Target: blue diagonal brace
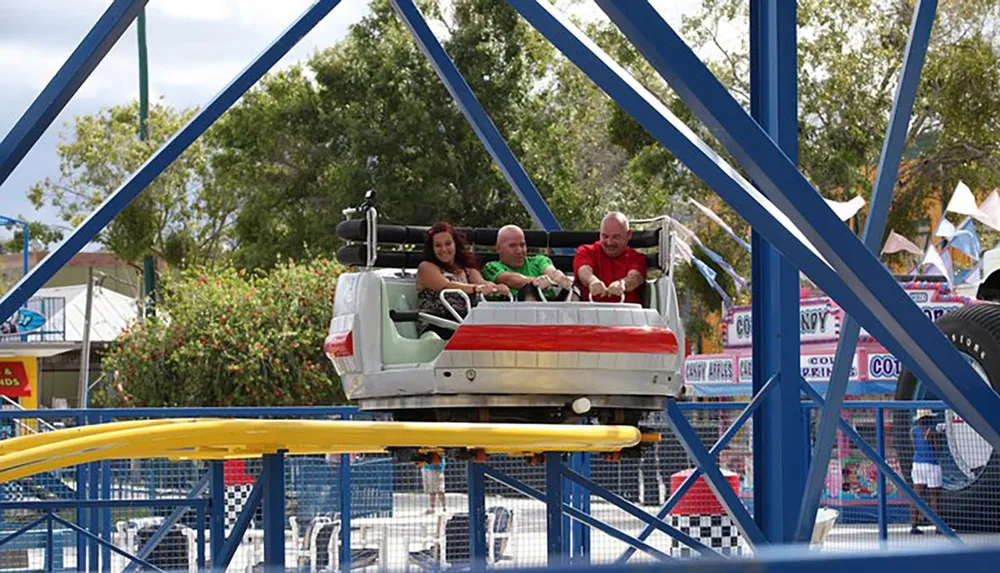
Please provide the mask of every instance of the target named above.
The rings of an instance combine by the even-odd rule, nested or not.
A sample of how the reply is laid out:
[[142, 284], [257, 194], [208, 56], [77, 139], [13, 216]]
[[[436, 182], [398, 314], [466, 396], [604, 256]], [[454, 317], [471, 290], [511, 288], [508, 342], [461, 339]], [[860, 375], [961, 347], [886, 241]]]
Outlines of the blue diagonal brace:
[[63, 65], [0, 143], [0, 184], [1, 186], [113, 46], [149, 0], [115, 0], [106, 10]]
[[614, 506], [637, 519], [657, 529], [690, 547], [705, 557], [712, 558], [719, 558], [720, 554], [689, 535], [665, 523], [662, 518], [655, 518], [619, 495], [568, 468], [563, 467], [563, 475], [566, 479], [575, 483], [604, 499]]
[[[962, 543], [955, 533], [911, 487], [905, 481], [854, 429], [849, 423], [842, 419], [838, 418], [838, 424], [841, 430], [862, 453], [872, 461], [896, 486], [900, 491], [904, 493], [931, 522], [940, 530], [955, 541]], [[821, 407], [825, 407], [825, 401], [818, 391], [803, 379], [799, 380], [805, 394]]]
[[[754, 396], [741, 413], [732, 423], [726, 431], [717, 441], [708, 452], [714, 458], [726, 448], [731, 440], [742, 430], [744, 425], [757, 410], [776, 383], [776, 378], [772, 377]], [[656, 515], [657, 519], [662, 520], [683, 497], [690, 488], [702, 474], [702, 470], [696, 467], [674, 491]], [[628, 547], [616, 561], [616, 564], [625, 564], [635, 552], [634, 547]], [[644, 542], [656, 529], [651, 525], [647, 525], [645, 529], [639, 534], [638, 539]]]
[[68, 237], [0, 299], [0, 321], [6, 320], [78, 252], [96, 237], [98, 233], [248, 90], [338, 4], [341, 0], [317, 0], [289, 27], [187, 124], [167, 142], [120, 187], [115, 191]]
[[212, 568], [216, 571], [223, 571], [227, 570], [237, 550], [242, 542], [243, 537], [253, 518], [255, 513], [263, 498], [265, 477], [259, 476], [242, 507], [236, 522], [226, 538], [217, 555], [212, 556]]
[[706, 482], [728, 514], [734, 521], [748, 543], [752, 548], [768, 544], [766, 538], [720, 470], [715, 459], [706, 448], [674, 400], [667, 400], [665, 415], [680, 443], [704, 474]]
[[433, 33], [417, 7], [412, 0], [392, 0], [393, 7], [413, 36], [418, 46], [427, 58], [466, 119], [493, 159], [505, 178], [511, 186], [537, 226], [546, 230], [557, 230], [561, 227], [547, 204], [511, 150], [495, 125], [448, 54]]
[[[921, 0], [914, 12], [902, 71], [898, 83], [892, 111], [880, 159], [877, 176], [862, 237], [866, 247], [874, 253], [880, 246], [894, 190], [900, 162], [903, 153], [915, 99], [937, 7], [937, 0]], [[796, 537], [799, 542], [804, 543], [811, 539], [820, 500], [828, 472], [830, 458], [860, 330], [860, 324], [848, 314], [842, 329], [816, 440], [799, 515]]]
[[[154, 533], [138, 551], [137, 556], [140, 559], [147, 559], [155, 547], [160, 543], [163, 538], [185, 514], [189, 510], [190, 506], [181, 506], [174, 509], [171, 513]], [[211, 472], [206, 472], [206, 474], [199, 480], [191, 491], [187, 494], [187, 499], [200, 499], [207, 489], [210, 482]], [[133, 561], [123, 569], [122, 573], [130, 573], [142, 564], [137, 561]], [[199, 522], [199, 527], [203, 527], [203, 523]]]
[[[668, 560], [670, 557], [659, 550], [595, 518], [588, 513], [580, 510], [568, 504], [563, 504], [562, 511], [571, 518], [607, 534], [607, 535], [661, 560]], [[485, 465], [483, 471], [486, 476], [531, 498], [544, 503], [548, 500], [546, 494], [518, 480]]]
[[[814, 276], [811, 263], [795, 252], [794, 246], [767, 238], [861, 324], [923, 381], [932, 385], [942, 398], [992, 444], [1000, 449], [1000, 398], [979, 376], [901, 288], [875, 255], [839, 220], [812, 185], [741, 106], [653, 7], [641, 1], [598, 0], [599, 5], [695, 114], [748, 173], [767, 197], [835, 271], [834, 277]], [[744, 216], [755, 229], [769, 221]]]

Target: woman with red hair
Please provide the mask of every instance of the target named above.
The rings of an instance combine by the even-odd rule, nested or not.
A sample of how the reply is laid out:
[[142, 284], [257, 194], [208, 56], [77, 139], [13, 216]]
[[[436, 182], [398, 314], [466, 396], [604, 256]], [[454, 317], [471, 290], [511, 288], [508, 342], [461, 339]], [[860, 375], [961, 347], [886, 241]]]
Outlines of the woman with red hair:
[[[470, 300], [474, 306], [479, 294], [509, 294], [509, 289], [505, 286], [485, 281], [479, 271], [475, 257], [468, 248], [464, 236], [447, 222], [438, 222], [428, 230], [423, 250], [424, 260], [418, 267], [416, 282], [419, 300], [419, 308], [423, 312], [450, 320], [455, 320], [438, 296], [443, 289], [460, 289], [470, 296]], [[419, 333], [430, 331], [437, 333], [442, 339], [448, 339], [453, 334], [452, 330], [421, 321], [417, 324]], [[446, 295], [448, 301], [460, 315], [465, 316], [468, 312], [465, 299], [457, 295]]]

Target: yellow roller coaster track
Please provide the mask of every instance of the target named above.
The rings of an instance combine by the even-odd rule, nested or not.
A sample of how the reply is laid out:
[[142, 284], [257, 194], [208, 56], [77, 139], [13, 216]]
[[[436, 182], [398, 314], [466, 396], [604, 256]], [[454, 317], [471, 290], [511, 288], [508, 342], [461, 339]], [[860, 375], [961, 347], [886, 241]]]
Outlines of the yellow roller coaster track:
[[494, 453], [525, 454], [549, 451], [589, 451], [610, 452], [637, 445], [641, 438], [639, 430], [629, 426], [581, 426], [525, 424], [478, 424], [246, 419], [164, 419], [111, 423], [56, 431], [0, 441], [0, 483], [43, 472], [99, 460], [136, 458], [213, 459], [256, 456], [283, 451], [289, 454], [356, 453], [385, 452], [392, 448], [414, 448], [425, 450], [460, 448]]

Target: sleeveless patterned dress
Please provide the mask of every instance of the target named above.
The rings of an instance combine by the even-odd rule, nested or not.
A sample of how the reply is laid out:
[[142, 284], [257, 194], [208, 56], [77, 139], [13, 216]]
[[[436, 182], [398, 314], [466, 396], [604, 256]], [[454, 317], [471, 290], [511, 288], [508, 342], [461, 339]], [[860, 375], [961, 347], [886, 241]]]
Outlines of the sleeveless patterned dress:
[[[439, 291], [425, 289], [418, 292], [419, 310], [448, 320], [454, 320], [454, 316], [446, 308], [439, 298]], [[466, 305], [465, 299], [456, 294], [450, 294], [445, 296], [454, 309], [463, 317], [467, 315], [469, 309]], [[468, 281], [466, 271], [458, 274], [442, 270], [442, 274], [448, 281], [465, 284], [472, 284]], [[429, 324], [422, 320], [417, 323], [418, 335], [421, 335], [428, 330]], [[470, 299], [474, 307], [477, 301], [471, 294]], [[434, 330], [440, 333], [439, 328]]]

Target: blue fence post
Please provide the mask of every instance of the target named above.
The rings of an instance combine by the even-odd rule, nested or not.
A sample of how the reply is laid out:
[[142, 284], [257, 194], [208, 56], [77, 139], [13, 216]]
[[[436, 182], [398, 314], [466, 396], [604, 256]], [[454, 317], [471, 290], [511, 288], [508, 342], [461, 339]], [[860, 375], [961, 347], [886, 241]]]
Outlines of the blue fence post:
[[[100, 500], [100, 485], [102, 464], [99, 462], [89, 462], [89, 499], [94, 500]], [[98, 571], [100, 562], [99, 544], [96, 539], [91, 538], [88, 551], [89, 563], [89, 571]], [[100, 535], [100, 510], [96, 507], [89, 510], [89, 530], [92, 535], [96, 536]], [[96, 424], [102, 422], [98, 413], [91, 410], [86, 410], [88, 424]]]
[[[112, 471], [111, 464], [109, 460], [101, 461], [101, 495], [100, 499], [107, 500], [111, 500]], [[100, 510], [100, 534], [101, 538], [110, 543], [112, 538], [111, 534], [112, 530], [112, 511], [111, 507], [105, 507]], [[110, 573], [111, 569], [111, 551], [110, 547], [106, 545], [101, 545], [101, 560], [102, 558], [101, 570], [105, 573]], [[113, 421], [109, 415], [99, 414], [99, 419], [100, 423], [107, 423]]]
[[[88, 499], [88, 464], [80, 464], [76, 466], [76, 478], [77, 482], [76, 491], [76, 499], [82, 501]], [[87, 540], [85, 536], [79, 532], [76, 533], [76, 570], [81, 573], [87, 570], [86, 564], [87, 548]], [[88, 511], [81, 507], [76, 510], [77, 525], [82, 529], [86, 529]], [[88, 423], [85, 414], [81, 413], [76, 416], [76, 423], [78, 427], [84, 426]]]
[[341, 521], [339, 555], [340, 569], [345, 573], [349, 573], [351, 568], [351, 514], [352, 510], [351, 503], [351, 454], [343, 452], [340, 456], [339, 489], [339, 500]]
[[285, 473], [284, 452], [280, 451], [273, 454], [265, 454], [262, 461], [263, 499], [264, 562], [265, 570], [270, 571], [284, 570], [285, 564]]
[[548, 566], [557, 566], [563, 564], [563, 499], [562, 454], [558, 452], [545, 452], [546, 489], [546, 510], [547, 544]]
[[[574, 519], [571, 523], [571, 531], [572, 543], [571, 562], [575, 565], [585, 565], [590, 563], [590, 527]], [[572, 455], [570, 468], [589, 480], [591, 476], [591, 465], [592, 455], [588, 452], [577, 452]], [[572, 487], [573, 492], [571, 506], [585, 513], [590, 514], [590, 490], [573, 482]]]
[[45, 570], [50, 573], [55, 572], [55, 550], [53, 524], [52, 513], [50, 512], [46, 520], [46, 528], [47, 532], [46, 543], [46, 561]]
[[196, 507], [196, 541], [197, 545], [196, 550], [196, 554], [197, 566], [199, 571], [204, 571], [206, 567], [205, 540], [206, 512], [204, 503], [199, 503]]
[[[887, 498], [887, 486], [885, 473], [878, 467], [877, 479], [878, 503], [878, 517], [879, 539], [884, 543], [887, 539], [887, 519], [888, 515]], [[875, 411], [876, 435], [876, 450], [879, 457], [885, 460], [885, 427], [884, 408], [878, 407]]]
[[212, 460], [210, 464], [211, 479], [210, 492], [209, 522], [210, 538], [210, 559], [213, 569], [217, 569], [218, 561], [221, 549], [225, 540], [225, 487], [224, 462], [220, 460]]
[[474, 570], [480, 570], [485, 568], [487, 555], [486, 536], [486, 520], [485, 497], [486, 493], [484, 464], [473, 459], [467, 462], [468, 498], [470, 542], [470, 559]]

